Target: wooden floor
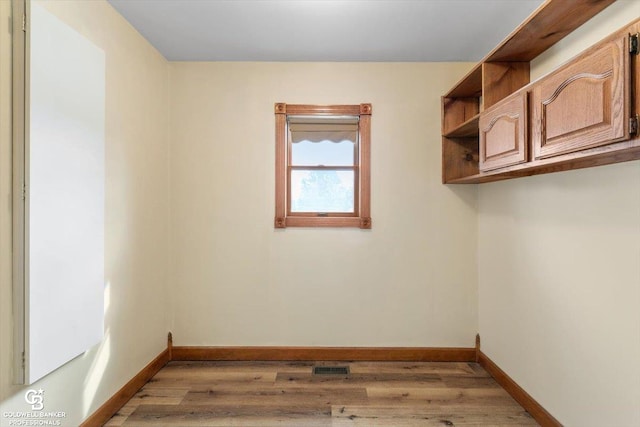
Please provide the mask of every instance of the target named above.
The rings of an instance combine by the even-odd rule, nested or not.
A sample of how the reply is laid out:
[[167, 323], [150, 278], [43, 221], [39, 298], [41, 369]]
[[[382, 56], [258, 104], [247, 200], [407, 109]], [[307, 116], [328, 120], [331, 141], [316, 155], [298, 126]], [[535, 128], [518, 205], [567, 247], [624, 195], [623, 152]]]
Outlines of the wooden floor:
[[[476, 363], [350, 362], [170, 362], [108, 422], [106, 426], [294, 426], [298, 427], [315, 426], [532, 426], [539, 425]], [[312, 376], [312, 366], [336, 366], [349, 366], [351, 373], [347, 376]]]

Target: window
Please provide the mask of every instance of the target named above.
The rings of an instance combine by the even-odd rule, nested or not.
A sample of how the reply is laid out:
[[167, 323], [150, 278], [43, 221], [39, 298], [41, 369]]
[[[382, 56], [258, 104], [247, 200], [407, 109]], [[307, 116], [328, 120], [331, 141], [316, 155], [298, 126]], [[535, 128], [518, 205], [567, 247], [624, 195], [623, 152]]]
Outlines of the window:
[[329, 106], [295, 105], [277, 103], [275, 107], [276, 127], [276, 201], [275, 228], [296, 227], [357, 227], [365, 229], [371, 228], [370, 205], [370, 130], [371, 104]]

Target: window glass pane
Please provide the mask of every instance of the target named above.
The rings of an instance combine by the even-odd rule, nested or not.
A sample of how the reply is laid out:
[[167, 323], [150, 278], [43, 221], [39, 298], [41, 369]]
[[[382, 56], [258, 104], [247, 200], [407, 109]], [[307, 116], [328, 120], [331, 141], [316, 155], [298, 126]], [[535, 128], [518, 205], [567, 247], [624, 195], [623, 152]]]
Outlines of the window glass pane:
[[354, 171], [318, 170], [291, 170], [291, 212], [345, 212], [354, 213]]
[[333, 142], [329, 141], [317, 142], [304, 141], [296, 143], [292, 143], [292, 165], [301, 166], [350, 166], [354, 165], [354, 143], [346, 140], [341, 142]]

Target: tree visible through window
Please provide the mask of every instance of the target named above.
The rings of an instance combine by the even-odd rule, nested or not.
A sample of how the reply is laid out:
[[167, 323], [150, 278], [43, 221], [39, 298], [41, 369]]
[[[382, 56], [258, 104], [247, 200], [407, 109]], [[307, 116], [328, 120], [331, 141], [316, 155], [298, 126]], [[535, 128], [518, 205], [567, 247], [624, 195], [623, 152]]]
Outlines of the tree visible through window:
[[308, 171], [302, 172], [292, 171], [292, 189], [291, 212], [310, 212], [323, 213], [336, 212], [353, 213], [354, 209], [354, 180], [353, 173], [331, 170], [326, 171]]
[[350, 106], [315, 106], [276, 104], [276, 215], [275, 226], [279, 228], [290, 226], [333, 226], [370, 228], [369, 203], [369, 134], [371, 108], [369, 104]]

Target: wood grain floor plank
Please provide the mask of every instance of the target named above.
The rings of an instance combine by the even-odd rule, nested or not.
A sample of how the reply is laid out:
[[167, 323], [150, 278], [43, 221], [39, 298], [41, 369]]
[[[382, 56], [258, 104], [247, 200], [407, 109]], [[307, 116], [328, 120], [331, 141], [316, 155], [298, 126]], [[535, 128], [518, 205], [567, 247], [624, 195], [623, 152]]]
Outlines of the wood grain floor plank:
[[190, 389], [188, 388], [178, 388], [172, 389], [152, 388], [145, 386], [114, 415], [105, 426], [108, 427], [117, 427], [122, 426], [129, 416], [142, 404], [153, 404], [176, 405], [180, 404]]
[[442, 380], [446, 387], [453, 388], [477, 388], [481, 387], [485, 388], [495, 388], [502, 389], [498, 383], [494, 379], [490, 377], [474, 377], [458, 376], [454, 375], [452, 376], [446, 375], [448, 376], [443, 375]]
[[460, 407], [460, 410], [471, 408], [475, 410], [482, 408], [490, 409], [496, 407], [502, 407], [510, 409], [520, 406], [501, 388], [459, 389], [439, 387], [435, 388], [413, 388], [382, 387], [368, 387], [367, 392], [370, 404], [376, 406], [422, 406], [449, 407]]
[[223, 407], [213, 407], [205, 405], [140, 405], [124, 423], [123, 427], [148, 426], [170, 426], [174, 427], [193, 426], [242, 426], [246, 427], [257, 426], [315, 426], [330, 427], [332, 422], [330, 406], [318, 407], [304, 407], [296, 408], [235, 405]]
[[369, 373], [377, 374], [381, 373], [400, 374], [405, 374], [409, 373], [418, 374], [450, 375], [475, 376], [476, 372], [466, 363], [462, 362], [458, 363], [454, 362], [426, 362], [422, 363], [402, 362], [350, 362], [349, 364], [352, 373]]
[[104, 424], [104, 427], [119, 427], [123, 426], [124, 423], [128, 417], [129, 416], [120, 415], [116, 413], [108, 422]]
[[185, 381], [190, 381], [194, 379], [202, 380], [223, 381], [238, 381], [243, 382], [249, 380], [257, 380], [262, 379], [266, 381], [274, 381], [277, 373], [276, 369], [270, 370], [265, 369], [259, 370], [241, 370], [237, 371], [216, 369], [215, 367], [210, 367], [199, 370], [195, 369], [183, 370], [170, 369], [161, 371], [152, 379], [159, 380], [164, 380], [179, 379]]
[[430, 387], [445, 386], [440, 376], [433, 374], [420, 374], [408, 373], [404, 374], [388, 373], [353, 373], [347, 376], [315, 376], [308, 373], [279, 372], [276, 377], [276, 385], [283, 387], [291, 386], [294, 387], [317, 385], [321, 385], [335, 387], [367, 387], [382, 383], [390, 385], [400, 385], [420, 387]]
[[218, 388], [194, 389], [187, 393], [181, 404], [194, 405], [250, 405], [277, 406], [290, 407], [313, 406], [317, 407], [336, 404], [349, 405], [366, 404], [368, 400], [366, 388], [346, 388], [338, 389], [326, 388], [290, 389], [274, 387], [269, 388], [241, 387], [228, 387], [226, 388]]
[[521, 408], [508, 411], [495, 412], [481, 411], [468, 411], [463, 413], [439, 408], [411, 407], [383, 406], [334, 406], [332, 411], [333, 427], [360, 426], [374, 427], [381, 426], [485, 426], [536, 426], [537, 424], [528, 413]]
[[[537, 425], [530, 415], [476, 363], [408, 362], [205, 362], [183, 361], [170, 363], [153, 377], [106, 425], [110, 427], [162, 426], [173, 427], [223, 426], [227, 427], [302, 426], [334, 427], [351, 426], [367, 427], [388, 426], [528, 426]], [[312, 366], [349, 365], [351, 373], [345, 376], [321, 376], [312, 374]]]
[[104, 427], [121, 427], [124, 423], [128, 417], [139, 405], [135, 404], [130, 404], [128, 403], [120, 409], [108, 422], [104, 424]]
[[158, 404], [175, 405], [179, 404], [190, 390], [190, 388], [169, 388], [165, 389], [161, 388], [152, 388], [144, 386], [127, 404]]
[[276, 381], [277, 370], [267, 371], [263, 370], [257, 371], [243, 371], [235, 372], [228, 370], [224, 370], [218, 371], [214, 368], [208, 367], [201, 370], [194, 369], [182, 372], [172, 369], [162, 370], [148, 382], [145, 387], [150, 388], [188, 388], [199, 385], [218, 386], [222, 386], [230, 384], [245, 385], [257, 385], [272, 384]]
[[487, 371], [482, 368], [479, 363], [468, 363], [469, 368], [474, 371], [475, 375], [478, 376], [491, 377], [491, 376]]

